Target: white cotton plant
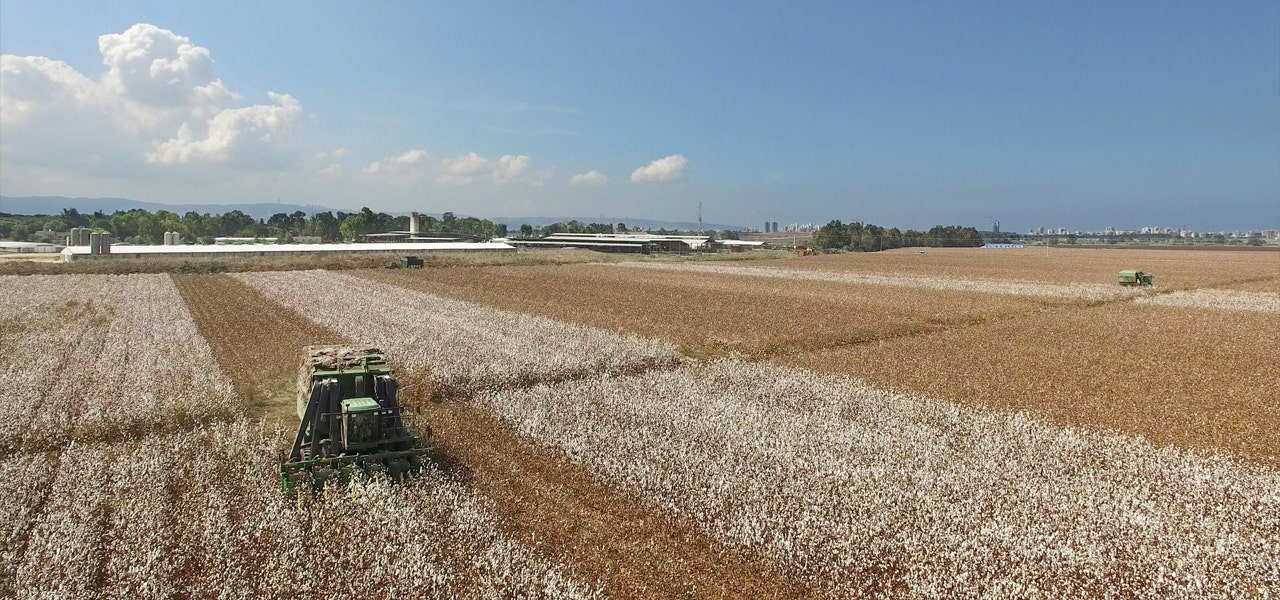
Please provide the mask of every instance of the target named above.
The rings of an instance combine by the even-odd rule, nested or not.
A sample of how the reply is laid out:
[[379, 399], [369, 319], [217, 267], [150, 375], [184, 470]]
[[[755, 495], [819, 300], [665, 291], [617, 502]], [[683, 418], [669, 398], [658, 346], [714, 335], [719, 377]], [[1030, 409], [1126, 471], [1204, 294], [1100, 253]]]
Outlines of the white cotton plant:
[[483, 390], [509, 388], [601, 373], [629, 373], [678, 364], [682, 360], [676, 348], [668, 342], [625, 336], [595, 328], [483, 306], [333, 272], [318, 271], [240, 273], [233, 275], [269, 298], [346, 337], [383, 349], [401, 373], [425, 372], [446, 394], [467, 395]]
[[5, 404], [24, 408], [0, 414], [0, 449], [36, 451], [61, 447], [72, 440], [87, 441], [121, 439], [192, 427], [203, 423], [239, 418], [244, 412], [228, 380], [224, 377], [168, 275], [65, 275], [5, 278], [0, 287], [0, 320], [18, 324], [0, 356], [0, 388], [16, 400]]
[[1280, 314], [1280, 293], [1213, 289], [1197, 289], [1195, 290], [1182, 290], [1169, 293], [1138, 298], [1135, 302], [1162, 306], [1212, 309], [1232, 311]]
[[[209, 425], [178, 434], [157, 434], [135, 442], [77, 444], [56, 455], [56, 463], [22, 467], [17, 456], [0, 463], [0, 473], [17, 479], [0, 488], [0, 507], [34, 499], [39, 513], [4, 513], [16, 533], [5, 538], [2, 593], [16, 598], [189, 597], [292, 599], [300, 597], [461, 597], [596, 598], [602, 590], [577, 580], [572, 571], [540, 556], [505, 533], [485, 500], [463, 485], [431, 467], [420, 480], [397, 486], [384, 481], [357, 482], [349, 488], [299, 496], [282, 494], [275, 473], [283, 433], [268, 426], [241, 422]], [[50, 491], [38, 498], [41, 485]]]
[[725, 360], [626, 377], [606, 376], [482, 394], [474, 402], [504, 418], [524, 434], [708, 529], [728, 544], [774, 557], [794, 576], [839, 597], [1062, 597], [1225, 598], [1276, 593], [1280, 582], [1280, 476], [1275, 470], [1173, 449], [1154, 448], [1139, 438], [1050, 426], [1020, 414], [974, 411], [954, 404], [879, 390], [859, 382], [769, 365]]
[[750, 267], [714, 264], [647, 262], [606, 263], [615, 267], [692, 272], [713, 275], [743, 276], [828, 282], [856, 285], [882, 286], [1019, 296], [1037, 298], [1057, 298], [1090, 301], [1111, 300], [1139, 296], [1147, 292], [1136, 288], [1086, 283], [1064, 284], [1024, 281], [972, 279], [946, 276], [928, 276], [903, 274], [891, 275], [767, 267]]

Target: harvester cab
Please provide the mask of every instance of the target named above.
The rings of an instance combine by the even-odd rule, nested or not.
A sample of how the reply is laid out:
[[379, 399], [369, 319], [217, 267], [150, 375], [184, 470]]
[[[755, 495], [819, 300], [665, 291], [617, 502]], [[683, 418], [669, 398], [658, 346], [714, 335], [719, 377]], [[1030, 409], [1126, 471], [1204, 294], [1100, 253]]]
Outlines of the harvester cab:
[[298, 412], [300, 424], [288, 456], [280, 466], [282, 488], [286, 491], [307, 484], [318, 490], [332, 481], [343, 486], [355, 476], [372, 476], [384, 474], [395, 482], [418, 474], [422, 469], [424, 457], [430, 454], [431, 448], [421, 446], [417, 430], [409, 424], [397, 397], [398, 385], [383, 354], [377, 349], [357, 349], [345, 346], [308, 346], [308, 357], [299, 380]]

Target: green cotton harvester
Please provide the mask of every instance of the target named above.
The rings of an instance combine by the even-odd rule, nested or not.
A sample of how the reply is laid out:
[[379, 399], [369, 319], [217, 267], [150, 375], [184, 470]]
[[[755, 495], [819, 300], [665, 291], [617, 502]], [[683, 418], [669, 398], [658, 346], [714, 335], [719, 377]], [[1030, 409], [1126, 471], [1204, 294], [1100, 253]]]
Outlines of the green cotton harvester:
[[1154, 274], [1136, 270], [1123, 270], [1118, 272], [1118, 279], [1121, 286], [1152, 286]]
[[395, 482], [421, 473], [424, 458], [429, 457], [433, 449], [423, 446], [416, 428], [410, 426], [397, 397], [399, 386], [382, 352], [375, 348], [359, 349], [347, 346], [311, 346], [300, 374], [298, 403], [299, 427], [289, 455], [280, 465], [282, 490], [310, 486], [315, 490], [323, 490], [327, 484], [345, 485], [355, 476], [369, 477], [383, 475]]

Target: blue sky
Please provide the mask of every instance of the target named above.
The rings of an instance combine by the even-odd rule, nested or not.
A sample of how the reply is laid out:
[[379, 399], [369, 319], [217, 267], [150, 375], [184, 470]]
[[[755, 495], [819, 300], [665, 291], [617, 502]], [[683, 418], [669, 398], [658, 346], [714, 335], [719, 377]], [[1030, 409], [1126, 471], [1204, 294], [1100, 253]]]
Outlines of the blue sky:
[[1013, 230], [1044, 226], [1090, 229], [1152, 225], [1214, 230], [1280, 228], [1280, 2], [746, 3], [742, 2], [350, 3], [324, 2], [124, 3], [3, 1], [0, 5], [0, 53], [5, 54], [0, 91], [0, 191], [7, 195], [119, 196], [154, 202], [284, 202], [393, 211], [455, 212], [480, 216], [559, 215], [693, 220], [700, 201], [707, 221], [754, 226], [765, 220], [821, 223], [834, 219], [919, 228], [943, 223], [985, 227], [992, 216]]

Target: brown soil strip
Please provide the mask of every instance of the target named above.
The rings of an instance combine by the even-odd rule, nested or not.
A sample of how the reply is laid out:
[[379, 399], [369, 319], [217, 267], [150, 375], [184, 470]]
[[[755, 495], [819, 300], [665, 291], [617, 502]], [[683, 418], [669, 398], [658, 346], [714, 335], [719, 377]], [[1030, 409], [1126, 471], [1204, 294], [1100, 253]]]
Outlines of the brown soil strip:
[[466, 402], [415, 402], [435, 430], [435, 440], [447, 467], [497, 503], [499, 511], [521, 539], [549, 556], [562, 555], [584, 579], [602, 582], [609, 596], [621, 598], [812, 598], [818, 593], [790, 581], [770, 562], [724, 548], [693, 525], [669, 516], [648, 502], [607, 485], [586, 468], [566, 461], [558, 452], [533, 447], [508, 426]]
[[200, 332], [211, 348], [222, 371], [227, 374], [251, 411], [270, 418], [295, 419], [296, 379], [307, 345], [340, 343], [341, 337], [292, 310], [271, 301], [252, 288], [226, 275], [174, 275], [174, 280]]
[[[508, 533], [549, 557], [570, 566], [582, 579], [600, 583], [613, 598], [746, 598], [813, 597], [812, 593], [787, 580], [771, 562], [726, 550], [691, 524], [679, 522], [644, 500], [611, 487], [585, 468], [568, 462], [561, 453], [533, 445], [497, 419], [464, 402], [425, 402], [430, 386], [414, 383], [424, 377], [404, 377], [404, 401], [430, 425], [443, 465], [491, 500]], [[183, 275], [174, 278], [198, 326], [224, 371], [233, 379], [236, 387], [258, 395], [283, 384], [289, 393], [268, 403], [264, 411], [281, 416], [285, 423], [294, 423], [292, 385], [306, 344], [344, 342], [341, 336], [273, 303], [244, 284], [224, 275]]]

